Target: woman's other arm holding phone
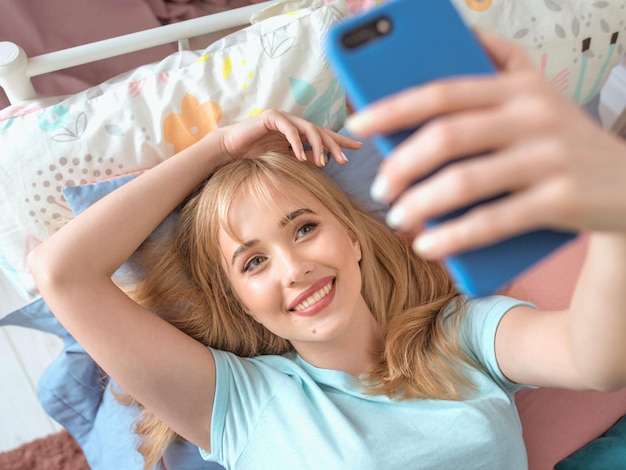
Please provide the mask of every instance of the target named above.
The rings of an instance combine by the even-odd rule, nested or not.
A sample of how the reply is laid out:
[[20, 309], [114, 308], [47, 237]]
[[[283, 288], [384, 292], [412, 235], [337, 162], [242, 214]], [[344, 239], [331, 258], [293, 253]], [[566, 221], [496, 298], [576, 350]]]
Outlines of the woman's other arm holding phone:
[[[541, 227], [592, 232], [589, 251], [569, 310], [561, 312], [541, 312], [531, 309], [517, 309], [506, 315], [499, 328], [496, 343], [499, 364], [510, 379], [521, 383], [578, 388], [613, 389], [626, 385], [626, 293], [626, 168], [626, 144], [591, 121], [581, 109], [545, 84], [521, 48], [499, 38], [480, 33], [482, 42], [501, 72], [497, 76], [453, 79], [414, 88], [376, 103], [349, 120], [347, 126], [354, 135], [362, 138], [424, 124], [383, 162], [371, 191], [375, 198], [392, 204], [388, 217], [389, 224], [415, 237], [414, 247], [422, 256], [438, 258], [496, 241], [515, 234]], [[424, 223], [433, 217], [506, 192], [506, 196], [471, 210], [466, 215], [424, 231]], [[445, 168], [414, 186], [410, 183], [447, 164]], [[466, 155], [482, 155], [471, 159], [461, 159]]]

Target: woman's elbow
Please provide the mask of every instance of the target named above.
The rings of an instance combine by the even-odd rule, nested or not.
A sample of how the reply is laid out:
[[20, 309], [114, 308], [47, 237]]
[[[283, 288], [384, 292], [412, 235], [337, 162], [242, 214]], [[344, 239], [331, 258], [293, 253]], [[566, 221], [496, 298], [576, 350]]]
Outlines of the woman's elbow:
[[50, 265], [50, 257], [45, 255], [45, 250], [41, 249], [41, 245], [32, 250], [27, 256], [27, 266], [30, 272], [33, 277], [38, 289], [41, 290], [44, 285], [50, 284], [53, 278], [54, 271]]
[[587, 381], [591, 390], [603, 392], [613, 392], [618, 391], [626, 387], [626, 368], [623, 360], [618, 363], [606, 363], [602, 366], [596, 367], [594, 371], [587, 375]]
[[33, 249], [27, 256], [27, 265], [30, 272], [33, 277], [38, 290], [43, 294], [50, 289], [63, 284], [67, 282], [71, 282], [71, 278], [66, 266], [52, 253], [50, 253], [44, 243]]
[[625, 388], [626, 388], [626, 378], [622, 376], [622, 377], [607, 378], [600, 382], [598, 382], [594, 388], [594, 390], [602, 392], [616, 392]]

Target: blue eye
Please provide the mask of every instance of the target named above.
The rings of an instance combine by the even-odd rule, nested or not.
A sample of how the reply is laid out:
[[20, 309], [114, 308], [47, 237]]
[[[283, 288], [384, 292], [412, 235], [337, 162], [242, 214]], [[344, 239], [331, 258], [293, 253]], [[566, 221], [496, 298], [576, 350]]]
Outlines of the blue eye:
[[263, 262], [264, 261], [264, 257], [260, 256], [255, 256], [251, 258], [244, 264], [242, 272], [246, 272], [253, 271], [259, 267]]
[[297, 238], [300, 238], [312, 232], [317, 228], [319, 224], [311, 222], [312, 223], [306, 223], [301, 226], [298, 230], [296, 236], [297, 234]]

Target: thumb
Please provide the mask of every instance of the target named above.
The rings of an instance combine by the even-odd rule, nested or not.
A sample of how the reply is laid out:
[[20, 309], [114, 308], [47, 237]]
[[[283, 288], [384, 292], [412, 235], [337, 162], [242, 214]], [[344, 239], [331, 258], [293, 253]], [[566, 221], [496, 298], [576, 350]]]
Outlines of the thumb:
[[524, 49], [516, 43], [511, 41], [484, 31], [475, 29], [474, 31], [488, 54], [491, 58], [498, 69], [503, 72], [524, 70], [529, 68], [534, 69], [535, 67]]

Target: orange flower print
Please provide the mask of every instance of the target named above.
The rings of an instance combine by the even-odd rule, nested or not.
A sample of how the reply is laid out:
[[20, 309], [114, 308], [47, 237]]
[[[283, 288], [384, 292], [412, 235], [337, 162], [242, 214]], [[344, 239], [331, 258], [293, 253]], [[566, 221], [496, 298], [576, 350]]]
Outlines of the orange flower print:
[[172, 113], [166, 116], [163, 123], [164, 136], [166, 141], [174, 145], [174, 150], [176, 153], [188, 147], [198, 141], [212, 130], [220, 120], [222, 116], [222, 110], [218, 103], [208, 101], [200, 104], [195, 96], [189, 95], [185, 95], [181, 104], [182, 111], [180, 114], [176, 113]]
[[478, 12], [482, 12], [488, 10], [492, 5], [492, 0], [466, 0], [466, 2], [469, 8], [473, 10]]

